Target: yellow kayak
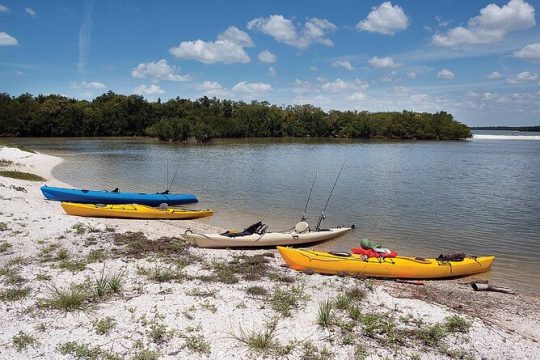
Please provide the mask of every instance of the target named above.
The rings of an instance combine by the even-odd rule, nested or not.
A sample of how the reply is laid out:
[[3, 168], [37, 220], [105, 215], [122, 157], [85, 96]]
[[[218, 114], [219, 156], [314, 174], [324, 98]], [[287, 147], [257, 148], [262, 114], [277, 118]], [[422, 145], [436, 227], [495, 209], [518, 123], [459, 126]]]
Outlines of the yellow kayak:
[[368, 277], [408, 279], [427, 279], [446, 278], [471, 275], [484, 272], [489, 270], [494, 260], [495, 256], [473, 257], [467, 257], [462, 261], [439, 261], [435, 259], [425, 259], [399, 256], [385, 259], [371, 258], [364, 260], [361, 255], [353, 254], [334, 254], [325, 252], [277, 246], [279, 253], [290, 268], [300, 271], [311, 271], [324, 274], [337, 274], [360, 275]]
[[118, 205], [114, 204], [103, 205], [62, 202], [61, 204], [66, 213], [70, 215], [90, 217], [131, 218], [129, 219], [192, 219], [206, 217], [213, 215], [213, 211], [208, 209], [202, 210], [191, 210], [172, 207], [159, 208], [136, 204], [132, 204]]

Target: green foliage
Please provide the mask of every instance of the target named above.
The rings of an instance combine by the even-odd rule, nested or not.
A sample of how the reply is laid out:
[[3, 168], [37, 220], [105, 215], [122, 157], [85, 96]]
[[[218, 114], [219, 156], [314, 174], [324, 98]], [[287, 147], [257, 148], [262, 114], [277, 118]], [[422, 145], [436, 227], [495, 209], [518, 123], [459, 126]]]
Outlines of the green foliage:
[[20, 180], [37, 181], [44, 181], [46, 180], [42, 177], [31, 173], [16, 171], [11, 171], [4, 170], [0, 171], [0, 176], [16, 179]]
[[20, 300], [25, 298], [29, 295], [31, 291], [31, 287], [26, 287], [22, 288], [10, 288], [2, 290], [0, 290], [0, 300], [3, 301], [15, 301]]
[[107, 317], [100, 319], [93, 322], [93, 325], [97, 335], [105, 335], [109, 333], [114, 327], [116, 327], [117, 323], [115, 319], [111, 317]]
[[17, 335], [13, 336], [12, 341], [13, 345], [17, 351], [18, 352], [20, 352], [25, 349], [29, 346], [35, 346], [36, 344], [36, 339], [30, 335], [26, 333], [21, 330]]
[[39, 95], [23, 94], [17, 97], [0, 92], [0, 135], [25, 136], [120, 136], [147, 135], [169, 141], [184, 141], [192, 137], [201, 143], [216, 138], [260, 137], [319, 137], [416, 139], [447, 140], [471, 137], [470, 129], [465, 125], [455, 121], [452, 115], [445, 112], [431, 114], [406, 111], [400, 112], [381, 112], [375, 113], [352, 111], [325, 111], [311, 105], [277, 106], [264, 101], [253, 101], [249, 103], [204, 97], [193, 101], [177, 98], [164, 102], [150, 103], [141, 96], [136, 95], [124, 96], [109, 91], [91, 101], [71, 99], [58, 95]]
[[292, 286], [284, 288], [275, 288], [271, 300], [272, 309], [281, 314], [282, 316], [287, 317], [291, 316], [291, 309], [298, 309], [303, 302], [307, 300], [307, 297], [302, 286]]
[[73, 341], [69, 341], [59, 345], [57, 348], [58, 352], [63, 355], [72, 355], [75, 359], [98, 360], [118, 360], [122, 358], [118, 355], [114, 353], [106, 351], [102, 349], [98, 346], [92, 346], [88, 344], [80, 343]]

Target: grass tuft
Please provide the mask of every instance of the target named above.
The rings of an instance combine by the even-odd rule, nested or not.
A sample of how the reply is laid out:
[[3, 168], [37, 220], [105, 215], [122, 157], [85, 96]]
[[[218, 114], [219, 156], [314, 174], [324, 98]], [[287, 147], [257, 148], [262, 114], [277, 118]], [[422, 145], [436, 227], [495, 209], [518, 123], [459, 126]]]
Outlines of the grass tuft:
[[46, 179], [40, 176], [30, 173], [17, 171], [1, 170], [0, 172], [0, 176], [16, 179], [20, 180], [37, 181], [46, 181]]
[[11, 288], [5, 289], [0, 291], [0, 300], [5, 301], [17, 301], [25, 298], [29, 295], [31, 291], [31, 287], [25, 287], [23, 288]]
[[93, 322], [94, 329], [97, 335], [105, 335], [109, 333], [114, 327], [116, 327], [117, 323], [115, 319], [111, 317], [107, 317], [100, 319]]
[[271, 302], [272, 308], [283, 316], [287, 317], [291, 316], [291, 310], [299, 308], [302, 302], [306, 301], [307, 297], [302, 286], [292, 286], [285, 288], [275, 288], [271, 298]]
[[196, 353], [210, 355], [211, 351], [210, 343], [205, 339], [203, 335], [202, 335], [196, 334], [198, 335], [190, 335], [185, 339], [185, 343], [184, 347], [191, 351], [192, 352]]
[[37, 342], [35, 338], [21, 330], [17, 335], [13, 336], [12, 341], [13, 345], [17, 351], [18, 352], [20, 352], [25, 349], [29, 346], [33, 347], [37, 345]]
[[333, 305], [332, 301], [327, 300], [319, 304], [317, 323], [323, 328], [327, 328], [334, 324], [335, 320], [333, 317]]

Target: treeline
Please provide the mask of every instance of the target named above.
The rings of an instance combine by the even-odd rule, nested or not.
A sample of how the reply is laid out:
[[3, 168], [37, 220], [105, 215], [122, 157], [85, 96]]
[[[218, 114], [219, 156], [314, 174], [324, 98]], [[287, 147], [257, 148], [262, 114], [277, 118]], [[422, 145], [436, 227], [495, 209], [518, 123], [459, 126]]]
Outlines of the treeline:
[[536, 132], [540, 132], [540, 126], [522, 126], [518, 127], [504, 126], [490, 126], [486, 127], [473, 127], [470, 129], [475, 130], [494, 130], [513, 131]]
[[401, 112], [332, 111], [326, 112], [312, 105], [278, 106], [256, 101], [249, 103], [205, 97], [195, 100], [175, 98], [164, 102], [148, 102], [142, 96], [134, 95], [127, 96], [108, 92], [90, 101], [73, 99], [58, 95], [40, 95], [35, 97], [29, 94], [14, 97], [4, 93], [0, 95], [0, 136], [9, 136], [153, 136], [163, 140], [184, 141], [192, 137], [202, 142], [215, 138], [264, 137], [324, 137], [446, 140], [469, 138], [472, 134], [467, 126], [456, 121], [451, 114], [444, 112], [433, 113]]

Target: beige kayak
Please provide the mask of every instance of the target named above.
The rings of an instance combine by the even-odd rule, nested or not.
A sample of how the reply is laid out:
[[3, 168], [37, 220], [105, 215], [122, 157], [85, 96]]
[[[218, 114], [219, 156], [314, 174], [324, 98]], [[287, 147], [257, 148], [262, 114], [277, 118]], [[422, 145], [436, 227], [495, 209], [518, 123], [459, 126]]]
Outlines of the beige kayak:
[[312, 231], [308, 228], [302, 231], [297, 231], [298, 227], [293, 230], [286, 232], [269, 232], [255, 233], [237, 236], [238, 235], [227, 233], [221, 234], [217, 233], [209, 234], [202, 234], [196, 233], [188, 229], [182, 236], [186, 240], [192, 244], [202, 248], [221, 248], [244, 247], [271, 247], [280, 245], [284, 246], [288, 246], [320, 242], [329, 240], [340, 236], [351, 230], [351, 228], [345, 227], [316, 230]]

